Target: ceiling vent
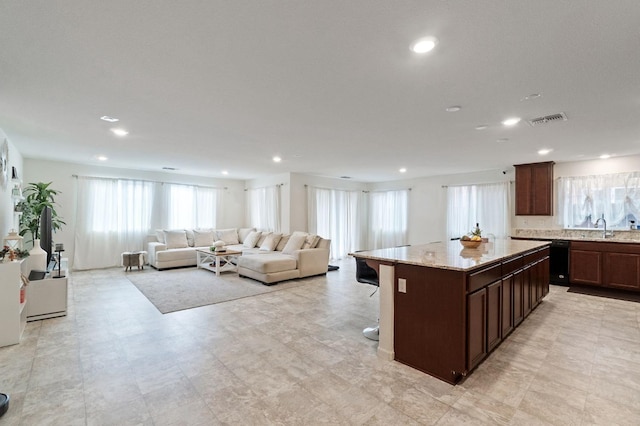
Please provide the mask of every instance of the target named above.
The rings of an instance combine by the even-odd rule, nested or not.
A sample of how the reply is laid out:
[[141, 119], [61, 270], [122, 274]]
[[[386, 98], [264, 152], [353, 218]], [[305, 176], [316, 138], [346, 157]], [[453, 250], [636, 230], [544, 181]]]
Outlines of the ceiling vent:
[[562, 113], [553, 114], [533, 119], [527, 120], [528, 124], [533, 127], [559, 121], [567, 121], [567, 117], [566, 114], [562, 112]]

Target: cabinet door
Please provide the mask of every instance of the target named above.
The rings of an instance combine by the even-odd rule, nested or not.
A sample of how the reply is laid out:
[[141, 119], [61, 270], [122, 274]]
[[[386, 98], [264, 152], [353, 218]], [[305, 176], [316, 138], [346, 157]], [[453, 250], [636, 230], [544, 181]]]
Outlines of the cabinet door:
[[522, 270], [515, 272], [512, 278], [513, 284], [513, 323], [514, 327], [519, 325], [522, 321], [524, 317], [523, 312], [523, 275]]
[[527, 165], [521, 165], [519, 166], [515, 166], [516, 188], [515, 194], [516, 202], [516, 215], [531, 215], [533, 211], [532, 204], [532, 198], [533, 176], [531, 167]]
[[483, 360], [487, 353], [487, 337], [486, 333], [487, 325], [487, 319], [486, 315], [487, 309], [487, 289], [485, 288], [468, 295], [467, 300], [467, 369], [471, 370]]
[[501, 296], [502, 300], [501, 331], [501, 335], [503, 339], [514, 329], [513, 314], [513, 275], [509, 275], [502, 280]]
[[532, 265], [526, 265], [522, 272], [522, 290], [523, 312], [523, 316], [526, 317], [530, 313], [532, 305], [531, 300], [532, 274]]
[[553, 173], [552, 164], [548, 163], [541, 163], [533, 166], [532, 175], [533, 175], [532, 208], [534, 215], [552, 215], [552, 204], [553, 194], [552, 189]]
[[570, 283], [593, 285], [602, 285], [602, 268], [601, 263], [602, 253], [595, 251], [589, 251], [570, 249]]
[[491, 284], [487, 288], [487, 351], [490, 352], [493, 348], [499, 344], [502, 339], [502, 325], [501, 321], [502, 309], [502, 281], [499, 280]]
[[606, 280], [606, 284], [611, 287], [632, 290], [640, 290], [640, 255], [629, 253], [604, 253], [604, 268]]
[[549, 292], [550, 276], [550, 258], [547, 256], [542, 260], [541, 265], [540, 277], [541, 283], [541, 289], [540, 287], [541, 293], [539, 299], [540, 300], [546, 296]]

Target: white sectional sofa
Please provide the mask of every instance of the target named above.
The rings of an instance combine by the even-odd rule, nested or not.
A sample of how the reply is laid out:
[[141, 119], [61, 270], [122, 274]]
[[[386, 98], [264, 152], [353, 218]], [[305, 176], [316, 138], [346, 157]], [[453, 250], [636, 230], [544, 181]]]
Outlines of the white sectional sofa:
[[159, 270], [178, 267], [195, 266], [197, 262], [196, 248], [208, 249], [217, 241], [224, 241], [227, 250], [241, 251], [243, 255], [238, 258], [238, 272], [240, 276], [245, 276], [268, 284], [272, 284], [286, 280], [323, 274], [327, 272], [329, 257], [330, 241], [315, 235], [296, 231], [292, 235], [257, 231], [253, 228], [231, 228], [216, 230], [158, 230], [154, 236], [150, 236], [147, 247], [149, 264]]

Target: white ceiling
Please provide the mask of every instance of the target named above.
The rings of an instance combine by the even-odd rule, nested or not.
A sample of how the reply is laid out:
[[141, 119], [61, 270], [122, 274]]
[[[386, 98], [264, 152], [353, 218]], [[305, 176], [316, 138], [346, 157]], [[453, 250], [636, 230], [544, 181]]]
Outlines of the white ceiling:
[[[218, 177], [227, 169], [229, 178], [247, 179], [283, 172], [300, 172], [336, 177], [346, 175], [360, 181], [377, 181], [505, 168], [513, 164], [552, 160], [558, 162], [595, 158], [604, 153], [620, 156], [640, 153], [640, 3], [636, 0], [507, 0], [495, 1], [308, 0], [164, 1], [138, 0], [85, 1], [81, 2], [2, 0], [0, 19], [0, 126], [25, 157], [148, 170], [175, 167], [178, 173]], [[511, 129], [499, 123], [512, 115], [528, 119], [564, 111], [570, 120], [532, 128], [524, 121]], [[411, 43], [422, 36], [436, 36], [440, 42], [432, 53], [420, 56], [408, 50]], [[103, 115], [116, 116], [131, 135], [120, 139], [109, 132], [111, 125], [98, 119]], [[539, 148], [553, 148], [553, 152], [543, 158], [536, 153]], [[459, 104], [463, 110], [451, 114], [444, 109]], [[524, 96], [541, 92], [542, 98], [526, 101]], [[105, 164], [94, 159], [98, 153], [110, 157]], [[284, 158], [279, 165], [270, 160], [274, 154]], [[482, 131], [474, 128], [483, 123], [490, 127]], [[409, 170], [404, 176], [397, 171], [402, 166]]]

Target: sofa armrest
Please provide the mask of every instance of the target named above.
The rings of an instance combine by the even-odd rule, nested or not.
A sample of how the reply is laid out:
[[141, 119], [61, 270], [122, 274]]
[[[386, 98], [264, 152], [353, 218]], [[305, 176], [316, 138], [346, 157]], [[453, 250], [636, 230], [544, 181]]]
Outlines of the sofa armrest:
[[323, 274], [327, 272], [329, 259], [329, 249], [323, 248], [314, 248], [310, 249], [302, 249], [294, 251], [293, 255], [297, 261], [297, 266], [301, 277]]
[[166, 244], [161, 243], [157, 242], [149, 242], [147, 246], [148, 257], [148, 261], [150, 265], [156, 266], [156, 253], [161, 251], [165, 251], [167, 248]]

